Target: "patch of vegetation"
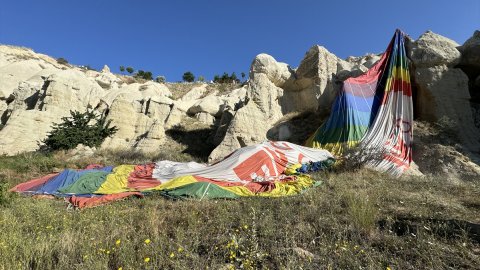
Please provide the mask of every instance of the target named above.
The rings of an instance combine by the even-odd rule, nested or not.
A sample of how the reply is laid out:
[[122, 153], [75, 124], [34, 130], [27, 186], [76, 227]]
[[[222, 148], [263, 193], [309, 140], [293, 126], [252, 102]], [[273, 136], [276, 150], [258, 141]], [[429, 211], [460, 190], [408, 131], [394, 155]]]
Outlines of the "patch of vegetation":
[[3, 180], [0, 180], [0, 207], [8, 206], [11, 203], [13, 195], [12, 193], [8, 191], [8, 183]]
[[138, 70], [134, 76], [136, 78], [141, 78], [145, 80], [153, 80], [153, 76], [152, 72], [148, 71]]
[[165, 83], [166, 81], [166, 80], [165, 76], [157, 76], [155, 80], [157, 83]]
[[116, 133], [118, 129], [114, 126], [110, 128], [111, 120], [106, 121], [106, 114], [98, 115], [91, 110], [87, 110], [84, 114], [77, 111], [70, 111], [70, 117], [62, 117], [62, 123], [54, 125], [52, 130], [43, 142], [48, 149], [53, 150], [57, 150], [62, 149], [66, 150], [75, 148], [79, 143], [91, 147], [98, 147], [102, 143], [104, 139]]
[[216, 75], [214, 77], [213, 81], [216, 83], [222, 83], [220, 84], [229, 83], [239, 83], [240, 81], [237, 77], [234, 71], [231, 75], [228, 75], [225, 71], [222, 76]]
[[188, 82], [193, 82], [195, 81], [195, 77], [192, 72], [188, 71], [184, 73], [182, 77], [183, 81]]
[[57, 58], [56, 60], [58, 64], [67, 65], [68, 65], [68, 61], [64, 58], [60, 57], [61, 58]]
[[131, 67], [127, 67], [126, 70], [129, 74], [132, 74], [134, 71], [135, 70]]
[[[453, 183], [446, 177], [410, 177], [394, 178], [368, 170], [361, 170], [354, 172], [330, 172], [313, 174], [314, 179], [323, 181], [322, 185], [297, 196], [276, 198], [246, 198], [235, 200], [169, 200], [154, 194], [141, 199], [130, 199], [91, 209], [68, 211], [63, 200], [37, 200], [27, 197], [15, 196], [0, 210], [0, 265], [6, 269], [120, 269], [240, 269], [388, 269], [475, 269], [480, 263], [480, 240], [463, 221], [475, 221], [480, 214], [480, 190], [477, 184], [467, 182]], [[124, 163], [135, 163], [140, 160], [148, 161], [156, 157], [126, 152], [115, 162], [109, 158], [118, 158], [119, 152], [103, 152], [89, 162]], [[30, 172], [15, 174], [2, 166], [0, 172], [10, 187], [32, 176]], [[42, 163], [32, 159], [44, 159], [39, 153], [30, 158], [32, 169]], [[61, 165], [65, 157], [50, 154], [49, 158]], [[18, 163], [25, 162], [24, 158], [8, 157]]]

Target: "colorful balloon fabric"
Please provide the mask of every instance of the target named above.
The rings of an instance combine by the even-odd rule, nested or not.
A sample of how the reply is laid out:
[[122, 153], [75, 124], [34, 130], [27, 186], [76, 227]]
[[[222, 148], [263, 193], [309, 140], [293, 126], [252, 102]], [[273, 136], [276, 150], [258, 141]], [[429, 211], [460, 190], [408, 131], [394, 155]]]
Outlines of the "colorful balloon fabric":
[[409, 167], [412, 160], [413, 122], [413, 105], [409, 71], [404, 41], [404, 33], [397, 29], [386, 51], [378, 62], [364, 74], [355, 78], [350, 78], [344, 81], [342, 90], [338, 94], [333, 104], [330, 117], [306, 142], [306, 146], [325, 149], [330, 151], [337, 156], [344, 154], [346, 149], [356, 148], [358, 157], [364, 160], [369, 167], [399, 176]]
[[274, 197], [298, 194], [309, 188], [320, 184], [304, 173], [323, 170], [331, 166], [335, 161], [332, 155], [327, 151], [305, 147], [286, 142], [265, 142], [260, 144], [249, 146], [236, 150], [220, 162], [210, 165], [206, 165], [193, 162], [183, 163], [168, 161], [139, 165], [121, 165], [113, 168], [96, 165], [90, 166], [84, 170], [72, 170], [68, 169], [56, 174], [52, 174], [17, 185], [11, 191], [32, 195], [49, 195], [66, 198], [73, 206], [81, 208], [94, 206], [131, 196], [141, 196], [153, 192], [158, 192], [166, 196], [175, 198], [186, 197], [202, 199], [207, 198], [236, 198], [244, 196], [259, 196]]

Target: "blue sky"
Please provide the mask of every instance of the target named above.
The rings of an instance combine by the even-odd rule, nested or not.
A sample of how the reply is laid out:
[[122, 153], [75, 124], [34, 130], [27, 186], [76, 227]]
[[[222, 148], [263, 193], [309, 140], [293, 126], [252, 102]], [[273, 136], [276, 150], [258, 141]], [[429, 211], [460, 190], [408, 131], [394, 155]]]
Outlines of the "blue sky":
[[472, 35], [475, 29], [480, 29], [480, 0], [450, 1], [446, 0], [358, 1], [268, 0], [220, 1], [214, 0], [206, 1], [96, 0], [69, 1], [65, 0], [0, 0], [0, 43], [30, 47], [38, 52], [67, 59], [70, 63], [91, 66], [100, 70], [105, 63], [115, 72], [119, 72], [118, 67], [122, 65], [150, 71], [157, 75], [165, 75], [168, 81], [178, 81], [186, 70], [210, 79], [216, 74], [248, 72], [251, 61], [258, 53], [268, 53], [278, 60], [296, 67], [311, 46], [317, 44], [322, 45], [340, 57], [383, 51], [396, 28], [400, 28], [415, 39], [422, 33], [429, 29], [452, 39], [461, 44]]

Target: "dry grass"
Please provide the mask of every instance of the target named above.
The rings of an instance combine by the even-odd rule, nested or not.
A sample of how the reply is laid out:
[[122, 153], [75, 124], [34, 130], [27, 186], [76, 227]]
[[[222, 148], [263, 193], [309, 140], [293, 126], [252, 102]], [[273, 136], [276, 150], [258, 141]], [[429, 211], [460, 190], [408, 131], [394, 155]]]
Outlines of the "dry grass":
[[[96, 208], [77, 211], [68, 210], [63, 200], [43, 200], [9, 194], [0, 207], [0, 269], [160, 269], [384, 269], [388, 266], [392, 269], [474, 269], [480, 265], [480, 235], [475, 234], [475, 224], [480, 222], [480, 187], [477, 181], [450, 181], [448, 177], [411, 177], [393, 178], [368, 170], [316, 173], [313, 178], [324, 181], [322, 185], [298, 196], [279, 198], [246, 198], [235, 200], [214, 200], [208, 201], [186, 200], [174, 201], [155, 195], [140, 199], [131, 199]], [[186, 160], [189, 154], [179, 154], [159, 153], [155, 156], [132, 152], [113, 152], [103, 151], [91, 159], [68, 162], [66, 154], [61, 152], [52, 155], [26, 154], [14, 157], [0, 157], [0, 177], [3, 185], [10, 187], [25, 180], [65, 167], [81, 167], [90, 162], [102, 162], [108, 164], [147, 162], [165, 156]]]

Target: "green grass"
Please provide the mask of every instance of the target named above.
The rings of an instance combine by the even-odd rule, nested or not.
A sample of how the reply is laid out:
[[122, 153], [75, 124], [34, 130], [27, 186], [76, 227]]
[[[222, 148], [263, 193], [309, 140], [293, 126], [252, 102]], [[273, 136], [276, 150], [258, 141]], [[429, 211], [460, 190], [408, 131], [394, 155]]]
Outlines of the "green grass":
[[[129, 199], [90, 209], [70, 210], [62, 199], [39, 199], [10, 194], [1, 189], [0, 206], [0, 269], [224, 269], [387, 269], [475, 269], [480, 265], [480, 236], [469, 231], [473, 223], [480, 221], [480, 189], [478, 181], [450, 181], [447, 176], [393, 178], [368, 170], [316, 173], [315, 178], [323, 181], [322, 185], [298, 196], [279, 198], [246, 198], [235, 200], [170, 200], [154, 194], [143, 199]], [[37, 154], [25, 154], [13, 157], [0, 157], [0, 186], [11, 187], [18, 183], [66, 167], [81, 167], [92, 162], [111, 164], [146, 162], [157, 158], [168, 157], [186, 160], [189, 156], [164, 153], [153, 156], [144, 156], [139, 153], [103, 151], [94, 158], [69, 162], [66, 153], [60, 152], [49, 155]]]

